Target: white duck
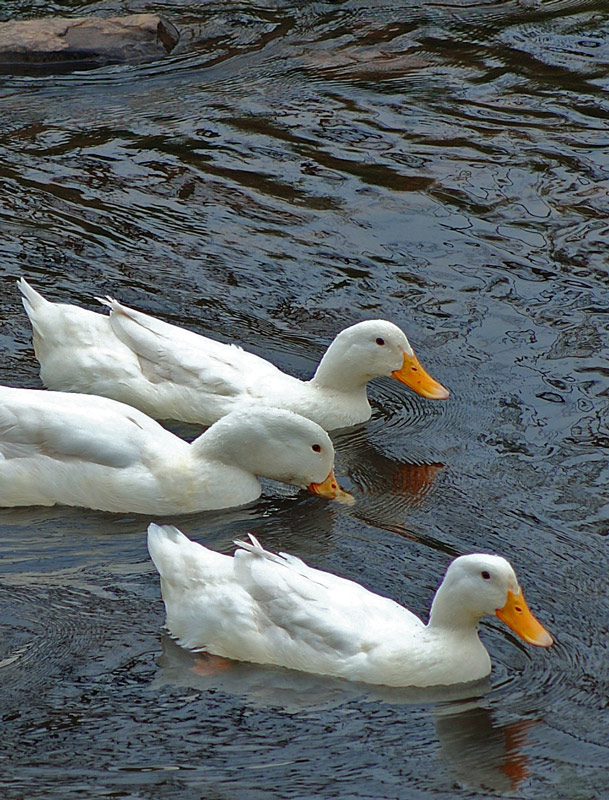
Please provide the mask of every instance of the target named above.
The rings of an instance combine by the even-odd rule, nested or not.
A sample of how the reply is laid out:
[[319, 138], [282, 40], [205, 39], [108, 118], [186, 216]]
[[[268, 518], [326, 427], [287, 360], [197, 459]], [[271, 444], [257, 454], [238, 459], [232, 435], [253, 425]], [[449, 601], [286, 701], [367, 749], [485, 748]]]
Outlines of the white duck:
[[221, 419], [189, 445], [135, 408], [106, 398], [0, 386], [0, 506], [64, 504], [108, 511], [150, 514], [176, 514], [241, 505], [256, 499], [262, 491], [256, 475], [308, 487], [310, 491], [347, 502], [353, 499], [339, 488], [333, 473], [334, 450], [329, 436], [313, 421], [280, 409], [261, 408], [247, 413], [234, 412]]
[[503, 557], [481, 554], [461, 556], [451, 563], [433, 601], [428, 625], [392, 600], [373, 593], [352, 581], [309, 567], [297, 557], [267, 552], [251, 534], [251, 543], [239, 542], [234, 557], [219, 554], [191, 541], [174, 527], [151, 524], [148, 529], [148, 550], [160, 575], [169, 631], [181, 646], [233, 659], [280, 666], [374, 684], [421, 687], [475, 681], [490, 674], [490, 657], [478, 636], [478, 622], [483, 616], [495, 614], [528, 643], [548, 648], [554, 640], [529, 611], [512, 567]]
[[177, 419], [207, 426], [232, 410], [268, 405], [293, 411], [313, 420], [327, 430], [367, 421], [372, 413], [365, 390], [368, 380], [381, 376], [393, 376], [426, 398], [445, 399], [450, 393], [422, 368], [403, 332], [391, 322], [379, 320], [361, 322], [342, 331], [329, 347], [310, 381], [302, 381], [286, 374], [267, 361], [234, 345], [224, 344], [169, 324], [110, 299], [100, 301], [111, 309], [109, 317], [71, 305], [50, 303], [22, 278], [19, 282], [25, 309], [32, 323], [35, 354], [41, 365], [41, 379], [49, 389], [97, 394], [130, 404], [157, 419]]

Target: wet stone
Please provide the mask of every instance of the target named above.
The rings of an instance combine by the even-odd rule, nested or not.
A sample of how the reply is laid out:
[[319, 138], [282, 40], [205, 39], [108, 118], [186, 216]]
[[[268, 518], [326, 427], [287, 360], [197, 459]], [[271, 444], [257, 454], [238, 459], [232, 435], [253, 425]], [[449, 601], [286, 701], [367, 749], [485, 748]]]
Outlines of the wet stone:
[[102, 18], [65, 18], [53, 17], [0, 23], [0, 73], [32, 73], [66, 71], [94, 68], [109, 64], [146, 61], [163, 57], [172, 51], [179, 39], [179, 32], [171, 23], [156, 14], [136, 14], [122, 17]]

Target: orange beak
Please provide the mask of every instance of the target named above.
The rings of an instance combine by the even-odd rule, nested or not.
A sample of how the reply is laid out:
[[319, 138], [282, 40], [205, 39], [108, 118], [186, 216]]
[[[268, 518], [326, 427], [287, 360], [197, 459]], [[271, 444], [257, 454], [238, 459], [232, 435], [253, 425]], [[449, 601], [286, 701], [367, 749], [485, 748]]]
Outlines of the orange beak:
[[349, 505], [353, 504], [355, 500], [352, 495], [341, 489], [336, 478], [333, 470], [331, 470], [327, 478], [321, 483], [312, 483], [307, 487], [310, 492], [316, 494], [332, 499], [336, 500], [341, 503]]
[[399, 370], [392, 371], [392, 377], [400, 381], [408, 386], [420, 395], [430, 399], [447, 399], [451, 393], [448, 390], [428, 374], [421, 365], [416, 355], [408, 355], [405, 351], [402, 366]]
[[496, 616], [525, 641], [532, 645], [549, 648], [553, 643], [552, 637], [533, 615], [526, 604], [522, 592], [515, 594], [508, 589], [507, 601], [504, 607], [496, 610]]

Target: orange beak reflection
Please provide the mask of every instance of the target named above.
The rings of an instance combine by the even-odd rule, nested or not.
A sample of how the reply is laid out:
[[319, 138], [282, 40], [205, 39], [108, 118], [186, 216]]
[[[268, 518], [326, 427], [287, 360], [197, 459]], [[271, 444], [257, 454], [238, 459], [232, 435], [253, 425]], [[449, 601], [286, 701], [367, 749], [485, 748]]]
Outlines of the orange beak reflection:
[[312, 483], [307, 487], [310, 492], [316, 494], [335, 500], [343, 504], [352, 505], [355, 501], [352, 495], [341, 489], [332, 469], [327, 478], [321, 483]]
[[451, 393], [448, 390], [428, 374], [421, 365], [416, 355], [410, 355], [404, 353], [403, 363], [401, 368], [392, 372], [392, 377], [400, 381], [408, 386], [420, 395], [430, 399], [447, 399]]
[[504, 607], [496, 610], [496, 616], [525, 641], [532, 645], [549, 648], [553, 643], [552, 637], [533, 615], [526, 604], [522, 592], [515, 594], [508, 589], [507, 601]]

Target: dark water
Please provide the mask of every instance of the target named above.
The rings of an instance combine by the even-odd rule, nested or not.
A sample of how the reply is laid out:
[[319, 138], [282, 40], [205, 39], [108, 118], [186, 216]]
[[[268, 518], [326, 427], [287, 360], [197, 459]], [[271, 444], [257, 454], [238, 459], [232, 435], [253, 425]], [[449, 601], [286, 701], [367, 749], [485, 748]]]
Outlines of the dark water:
[[269, 547], [292, 551], [316, 566], [350, 576], [424, 614], [450, 555], [470, 551], [498, 551], [515, 563], [531, 607], [557, 638], [551, 651], [534, 650], [518, 641], [497, 621], [484, 621], [482, 635], [495, 663], [490, 682], [468, 697], [453, 693], [390, 692], [245, 664], [217, 676], [161, 636], [163, 613], [157, 578], [145, 551], [145, 519], [70, 509], [0, 510], [0, 718], [0, 793], [3, 798], [365, 798], [464, 798], [497, 796], [586, 800], [609, 797], [607, 592], [608, 450], [609, 8], [605, 0], [381, 2], [33, 2], [4, 0], [0, 19], [55, 13], [162, 11], [183, 31], [181, 45], [165, 62], [57, 76], [3, 78], [0, 86], [1, 382], [39, 387], [28, 327], [14, 283], [23, 274], [49, 297], [95, 308], [94, 296], [107, 294], [194, 330], [242, 344], [299, 376], [308, 376], [337, 330], [361, 318], [387, 317], [405, 328], [423, 363], [454, 393], [445, 405], [421, 400], [396, 383], [379, 379], [370, 389], [375, 412], [369, 424], [336, 435], [337, 473], [359, 502], [349, 509], [270, 483], [258, 504], [232, 511], [171, 519], [196, 539], [227, 553], [233, 539], [251, 530]]

